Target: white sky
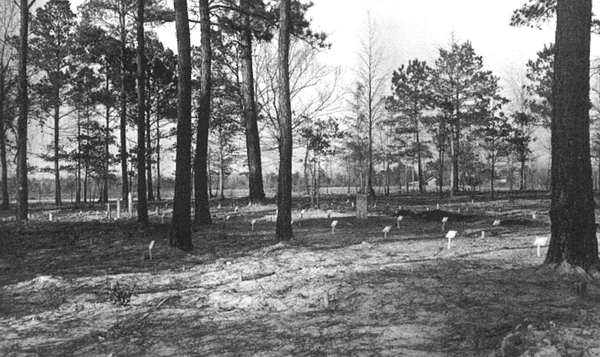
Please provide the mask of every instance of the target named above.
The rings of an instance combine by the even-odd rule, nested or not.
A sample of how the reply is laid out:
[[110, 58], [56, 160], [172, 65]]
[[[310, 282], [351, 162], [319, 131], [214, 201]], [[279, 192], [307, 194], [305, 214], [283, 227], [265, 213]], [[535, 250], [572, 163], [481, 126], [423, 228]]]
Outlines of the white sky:
[[460, 41], [470, 40], [477, 54], [483, 57], [484, 65], [496, 75], [501, 77], [508, 68], [523, 68], [527, 60], [535, 58], [536, 52], [542, 49], [544, 43], [554, 42], [554, 30], [550, 24], [542, 30], [521, 27], [517, 28], [508, 26], [512, 11], [523, 5], [527, 0], [504, 0], [500, 1], [482, 0], [373, 0], [369, 1], [355, 0], [314, 0], [315, 5], [310, 14], [315, 27], [329, 33], [332, 46], [329, 57], [336, 63], [352, 66], [355, 61], [361, 27], [365, 23], [368, 10], [380, 29], [382, 43], [392, 70], [416, 57], [432, 64], [438, 55], [438, 48], [447, 46], [453, 32]]

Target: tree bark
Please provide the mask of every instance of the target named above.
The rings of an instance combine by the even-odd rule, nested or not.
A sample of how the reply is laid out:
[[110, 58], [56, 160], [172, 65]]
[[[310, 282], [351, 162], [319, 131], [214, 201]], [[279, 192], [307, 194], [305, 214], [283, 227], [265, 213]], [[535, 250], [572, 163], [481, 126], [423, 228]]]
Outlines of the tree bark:
[[149, 110], [151, 104], [147, 102], [146, 111], [146, 118], [145, 122], [146, 126], [146, 158], [147, 192], [147, 197], [150, 202], [155, 200], [154, 193], [153, 185], [152, 168], [152, 144], [151, 131], [152, 133], [151, 124], [151, 114]]
[[2, 170], [0, 178], [0, 184], [1, 186], [0, 191], [2, 195], [2, 201], [0, 204], [0, 210], [8, 210], [10, 205], [8, 186], [8, 174], [7, 170], [8, 168], [6, 144], [6, 137], [7, 127], [6, 123], [8, 119], [5, 117], [4, 106], [6, 95], [6, 83], [5, 85], [6, 72], [6, 68], [0, 68], [0, 141], [0, 170]]
[[126, 80], [125, 57], [127, 48], [126, 47], [125, 15], [121, 12], [119, 16], [121, 24], [120, 31], [120, 52], [121, 50], [120, 77], [121, 82], [120, 85], [120, 156], [122, 183], [122, 198], [124, 202], [128, 202], [129, 188], [127, 162], [128, 158], [127, 145], [127, 112], [126, 114], [127, 106], [127, 100], [125, 80]]
[[250, 0], [240, 0], [242, 28], [243, 28], [240, 38], [240, 67], [242, 78], [241, 85], [241, 89], [243, 105], [246, 143], [248, 162], [249, 198], [252, 203], [264, 203], [265, 197], [262, 174], [262, 170], [260, 140], [257, 121], [257, 112], [255, 99], [252, 52], [252, 33], [250, 23]]
[[200, 0], [199, 5], [200, 27], [201, 36], [200, 53], [201, 60], [200, 81], [200, 89], [198, 97], [198, 110], [197, 141], [194, 162], [195, 216], [195, 223], [201, 225], [211, 224], [212, 220], [209, 207], [208, 186], [208, 140], [210, 116], [211, 86], [211, 54], [209, 7], [208, 0]]
[[144, 10], [145, 0], [138, 0], [137, 17], [137, 41], [138, 45], [137, 54], [137, 73], [138, 99], [137, 128], [137, 171], [138, 175], [137, 186], [138, 201], [137, 208], [137, 223], [148, 224], [147, 186], [146, 175], [146, 141], [145, 108], [146, 100], [145, 61], [144, 48], [145, 44], [144, 23]]
[[291, 0], [280, 0], [280, 27], [278, 48], [279, 88], [279, 98], [280, 108], [279, 125], [280, 135], [279, 152], [280, 156], [278, 182], [278, 198], [277, 202], [278, 212], [276, 226], [276, 236], [279, 241], [287, 241], [293, 238], [293, 233], [291, 221], [292, 191], [292, 139], [290, 91], [289, 74], [290, 19]]
[[59, 95], [59, 90], [57, 87], [54, 100], [54, 163], [55, 185], [55, 205], [59, 207], [62, 205], [61, 194], [60, 174], [59, 157], [59, 130], [60, 112]]
[[553, 91], [554, 102], [551, 126], [552, 162], [551, 173], [551, 240], [545, 263], [552, 266], [582, 267], [597, 274], [600, 266], [596, 234], [589, 135], [589, 109], [590, 33], [592, 0], [558, 0]]
[[192, 131], [191, 124], [191, 54], [190, 35], [187, 8], [187, 0], [174, 0], [174, 4], [178, 53], [178, 112], [176, 154], [176, 170], [173, 215], [170, 236], [170, 245], [189, 252], [193, 247], [191, 236], [191, 135]]
[[16, 221], [28, 221], [28, 198], [29, 194], [28, 189], [27, 138], [28, 110], [28, 91], [27, 64], [28, 46], [29, 14], [29, 7], [28, 0], [20, 0], [21, 22], [19, 40], [19, 86], [18, 91], [19, 115], [17, 123], [17, 181], [18, 187], [17, 194]]

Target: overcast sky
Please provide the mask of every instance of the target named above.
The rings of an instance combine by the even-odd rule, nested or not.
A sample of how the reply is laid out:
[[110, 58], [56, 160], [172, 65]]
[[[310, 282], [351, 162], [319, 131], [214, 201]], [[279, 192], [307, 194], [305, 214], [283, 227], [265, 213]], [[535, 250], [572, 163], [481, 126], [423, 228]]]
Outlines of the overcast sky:
[[366, 20], [368, 11], [382, 33], [380, 40], [384, 47], [390, 66], [394, 69], [414, 58], [418, 58], [432, 63], [438, 56], [438, 48], [447, 46], [453, 32], [460, 41], [470, 40], [477, 54], [483, 57], [485, 66], [500, 77], [507, 68], [516, 67], [523, 67], [528, 59], [535, 58], [536, 52], [542, 48], [544, 43], [553, 42], [554, 34], [553, 24], [541, 30], [521, 27], [517, 29], [508, 25], [513, 10], [521, 6], [527, 0], [504, 0], [500, 1], [470, 0], [373, 0], [369, 1], [355, 0], [314, 0], [315, 5], [310, 14], [316, 27], [330, 34], [330, 40], [333, 45], [329, 57], [341, 64], [352, 65], [356, 57], [360, 29]]

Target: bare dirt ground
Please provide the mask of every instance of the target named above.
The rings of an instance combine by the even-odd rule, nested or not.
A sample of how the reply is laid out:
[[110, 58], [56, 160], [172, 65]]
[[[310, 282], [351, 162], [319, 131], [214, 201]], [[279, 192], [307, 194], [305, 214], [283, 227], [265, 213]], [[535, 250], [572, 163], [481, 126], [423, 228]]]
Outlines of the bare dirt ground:
[[[535, 238], [549, 235], [548, 199], [521, 197], [491, 201], [468, 197], [439, 203], [435, 198], [380, 198], [370, 206], [367, 220], [356, 220], [351, 202], [345, 197], [327, 198], [320, 210], [310, 209], [299, 199], [294, 212], [294, 241], [282, 245], [274, 241], [275, 205], [247, 206], [240, 201], [213, 208], [214, 225], [196, 228], [194, 239], [195, 250], [189, 254], [168, 247], [169, 209], [161, 205], [161, 213], [151, 215], [152, 224], [145, 229], [125, 218], [117, 221], [106, 218], [102, 212], [67, 209], [52, 212], [55, 222], [48, 222], [48, 210], [38, 209], [27, 226], [0, 219], [0, 356], [455, 356], [600, 356], [600, 288], [597, 282], [587, 282], [587, 291], [581, 291], [577, 279], [540, 268], [547, 247], [541, 247], [542, 258], [536, 255]], [[447, 231], [458, 231], [448, 250]], [[148, 245], [155, 241], [150, 260]], [[331, 221], [339, 221], [332, 234]], [[387, 226], [392, 226], [388, 234], [381, 231]]]

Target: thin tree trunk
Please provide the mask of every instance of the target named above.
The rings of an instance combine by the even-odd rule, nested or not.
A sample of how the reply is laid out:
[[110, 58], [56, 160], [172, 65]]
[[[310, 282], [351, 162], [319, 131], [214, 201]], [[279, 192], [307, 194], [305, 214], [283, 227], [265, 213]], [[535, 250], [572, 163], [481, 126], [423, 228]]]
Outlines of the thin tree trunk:
[[6, 69], [2, 67], [0, 74], [0, 168], [2, 171], [0, 178], [0, 184], [1, 186], [0, 191], [2, 195], [2, 201], [0, 204], [0, 210], [8, 210], [10, 205], [8, 186], [8, 172], [6, 142], [6, 133], [7, 131], [5, 123], [9, 120], [5, 116], [4, 106], [6, 95], [6, 86], [5, 81]]
[[287, 241], [293, 238], [293, 232], [291, 222], [292, 194], [292, 148], [293, 144], [292, 139], [290, 91], [289, 74], [290, 18], [291, 0], [280, 0], [280, 26], [278, 50], [279, 87], [280, 119], [279, 126], [280, 134], [279, 153], [280, 159], [279, 166], [277, 206], [278, 212], [276, 226], [276, 236], [279, 241]]
[[459, 166], [460, 144], [460, 128], [458, 116], [458, 106], [457, 109], [457, 118], [456, 123], [454, 127], [454, 131], [451, 133], [452, 137], [452, 184], [451, 193], [452, 195], [456, 194], [459, 190]]
[[178, 53], [178, 109], [176, 163], [174, 202], [170, 236], [170, 245], [189, 252], [193, 247], [191, 236], [191, 135], [192, 131], [191, 122], [191, 53], [190, 36], [187, 7], [187, 0], [174, 0], [174, 4]]
[[29, 7], [28, 0], [20, 0], [21, 21], [19, 41], [19, 87], [18, 92], [19, 114], [17, 125], [17, 181], [18, 187], [17, 194], [16, 221], [28, 221], [28, 199], [29, 195], [28, 188], [27, 140], [28, 108], [28, 89], [27, 66], [28, 44], [29, 12]]
[[589, 109], [590, 31], [592, 11], [592, 0], [558, 0], [553, 91], [553, 112], [551, 124], [552, 161], [551, 176], [551, 239], [545, 263], [552, 266], [581, 267], [597, 275], [600, 264], [596, 234], [589, 135]]
[[59, 125], [60, 117], [59, 94], [55, 92], [54, 99], [54, 158], [55, 196], [55, 205], [59, 207], [62, 205], [61, 192], [60, 176], [59, 153], [60, 144], [59, 141]]
[[120, 51], [121, 58], [120, 71], [120, 126], [120, 157], [122, 181], [122, 198], [124, 202], [128, 202], [129, 189], [128, 172], [128, 166], [127, 162], [128, 158], [127, 145], [127, 112], [126, 114], [127, 106], [127, 98], [125, 81], [126, 81], [125, 57], [126, 53], [126, 35], [124, 15], [121, 15]]
[[195, 216], [195, 223], [201, 225], [211, 224], [212, 220], [209, 207], [208, 186], [208, 170], [207, 166], [208, 154], [208, 141], [210, 114], [211, 88], [211, 62], [210, 25], [208, 0], [200, 0], [199, 5], [200, 27], [201, 36], [200, 53], [201, 60], [200, 81], [200, 87], [197, 112], [198, 112], [197, 141], [194, 162]]
[[[81, 202], [81, 114], [79, 110], [77, 110], [77, 148], [76, 171], [76, 196], [75, 203], [77, 207]], [[90, 114], [87, 111], [87, 105], [86, 108], [86, 114]]]
[[[157, 116], [156, 125], [156, 181], [156, 198], [159, 202], [162, 198], [161, 197], [161, 164], [160, 166], [161, 160], [161, 147], [160, 143], [161, 135], [159, 122], [159, 118]], [[157, 107], [157, 114], [159, 111]]]
[[424, 189], [423, 185], [424, 179], [423, 175], [422, 162], [421, 147], [420, 136], [418, 130], [418, 124], [417, 126], [416, 138], [417, 146], [417, 165], [418, 173], [419, 187], [419, 191], [422, 195], [424, 193]]
[[250, 23], [250, 0], [240, 0], [242, 31], [240, 38], [240, 66], [242, 77], [241, 88], [244, 114], [244, 118], [248, 163], [249, 197], [251, 202], [256, 203], [264, 202], [265, 196], [263, 184], [260, 142], [257, 120], [257, 112], [255, 99], [253, 70], [252, 49], [252, 31]]
[[148, 201], [154, 201], [155, 199], [154, 195], [152, 171], [152, 144], [151, 131], [152, 133], [151, 124], [151, 115], [150, 111], [151, 103], [147, 103], [146, 108], [146, 118], [145, 122], [146, 126], [146, 164], [147, 186], [147, 195]]
[[137, 84], [138, 95], [137, 132], [137, 186], [138, 203], [137, 206], [137, 222], [148, 225], [147, 185], [146, 178], [146, 143], [145, 106], [146, 98], [145, 63], [144, 48], [145, 44], [144, 23], [144, 10], [145, 0], [138, 0], [137, 15], [137, 41], [138, 45], [137, 54]]

